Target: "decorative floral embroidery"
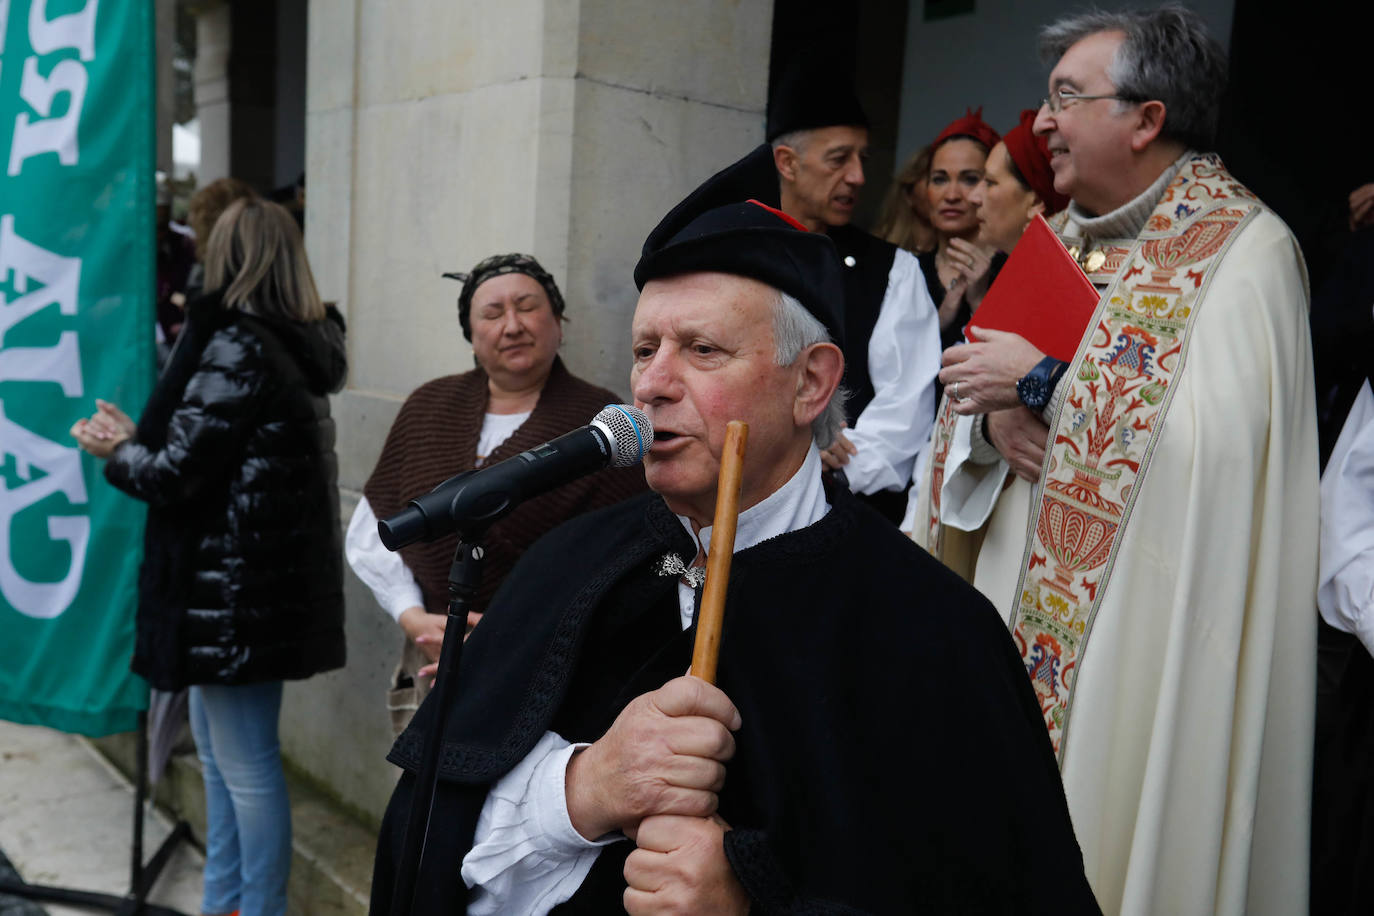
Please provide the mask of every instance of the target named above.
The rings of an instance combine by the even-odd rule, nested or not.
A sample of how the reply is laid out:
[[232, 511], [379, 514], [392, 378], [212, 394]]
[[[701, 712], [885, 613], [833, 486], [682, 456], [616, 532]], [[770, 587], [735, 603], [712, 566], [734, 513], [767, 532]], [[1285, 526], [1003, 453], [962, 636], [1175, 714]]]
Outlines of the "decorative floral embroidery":
[[1080, 351], [1070, 391], [1055, 421], [1042, 494], [1029, 523], [1030, 545], [1016, 592], [1020, 599], [1012, 620], [1015, 640], [1035, 687], [1056, 753], [1062, 756], [1075, 690], [1074, 675], [1090, 634], [1131, 510], [1183, 365], [1190, 332], [1209, 276], [1226, 244], [1256, 209], [1251, 194], [1236, 183], [1213, 155], [1188, 163], [1166, 191], [1134, 248], [1108, 260], [1115, 273], [1097, 308], [1092, 331]]
[[952, 402], [947, 391], [942, 397], [934, 429], [930, 488], [926, 523], [928, 527], [927, 550], [938, 559], [942, 559], [943, 539], [943, 527], [940, 523], [941, 511], [941, 492], [946, 462], [953, 438], [953, 432], [958, 416], [952, 409]]

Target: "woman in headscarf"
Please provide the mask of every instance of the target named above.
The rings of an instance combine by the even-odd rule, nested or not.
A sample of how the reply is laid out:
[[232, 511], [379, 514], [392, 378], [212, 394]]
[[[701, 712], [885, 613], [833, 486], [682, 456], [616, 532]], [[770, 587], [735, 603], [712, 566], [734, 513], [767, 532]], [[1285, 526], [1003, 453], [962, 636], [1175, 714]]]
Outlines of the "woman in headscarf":
[[[1019, 367], [1028, 353], [1022, 353], [1022, 344], [1036, 355], [1029, 365], [1035, 366], [1042, 354], [1018, 335], [976, 327], [981, 342], [947, 349], [942, 376], [950, 386], [939, 407], [930, 462], [913, 486], [903, 527], [915, 540], [987, 594], [997, 594], [1000, 601], [1010, 586], [1003, 579], [1016, 571], [988, 570], [976, 564], [985, 538], [1024, 538], [1025, 511], [1034, 474], [1026, 480], [1009, 480], [1009, 473], [1038, 468], [1042, 454], [1012, 456], [1014, 468], [1006, 464], [986, 436], [983, 415], [963, 416], [962, 408], [970, 397], [962, 380], [957, 393], [966, 400], [955, 402], [951, 385], [973, 371], [968, 356], [979, 354], [991, 361], [1005, 362], [1011, 352]], [[1068, 199], [1054, 190], [1047, 143], [1032, 131], [1036, 110], [1025, 110], [1018, 123], [993, 148], [986, 161], [983, 178], [971, 194], [980, 228], [978, 241], [1004, 254], [1012, 249], [1036, 213], [1050, 216], [1066, 208]], [[953, 438], [968, 442], [968, 465], [984, 468], [978, 491], [992, 494], [995, 501], [989, 513], [971, 519], [959, 515], [954, 504], [962, 494], [939, 492], [948, 478], [945, 465]], [[1016, 402], [1011, 410], [1001, 410], [999, 419], [1009, 419], [1047, 435], [1048, 429], [1040, 414]], [[1015, 398], [1015, 379], [1010, 390]]]
[[[466, 274], [444, 274], [463, 283], [458, 300], [458, 319], [464, 337], [472, 344], [475, 368], [465, 373], [437, 378], [416, 389], [402, 405], [348, 527], [344, 549], [350, 566], [406, 634], [402, 656], [387, 700], [396, 732], [404, 728], [429, 687], [419, 669], [436, 661], [445, 635], [448, 575], [456, 545], [456, 535], [390, 552], [380, 543], [376, 522], [401, 510], [408, 501], [458, 473], [498, 462], [588, 423], [604, 405], [621, 401], [617, 395], [572, 376], [558, 356], [566, 303], [554, 279], [533, 256], [515, 253], [487, 257]], [[599, 471], [527, 501], [489, 529], [485, 538], [484, 576], [468, 626], [475, 626], [491, 597], [524, 550], [546, 532], [574, 515], [617, 502], [645, 488], [641, 467]]]
[[1046, 139], [1033, 133], [1032, 128], [1037, 112], [1028, 108], [1022, 112], [1018, 124], [1006, 133], [988, 155], [982, 180], [968, 197], [975, 208], [979, 227], [978, 242], [1008, 255], [1034, 216], [1040, 214], [1048, 217], [1064, 209], [1069, 199], [1055, 190]]
[[[976, 217], [980, 227], [979, 242], [1009, 254], [1035, 214], [1053, 215], [1067, 207], [1068, 198], [1054, 190], [1046, 139], [1033, 133], [1035, 110], [1024, 110], [1019, 122], [989, 154], [983, 180], [970, 196], [976, 206]], [[977, 327], [979, 343], [946, 350], [940, 377], [944, 385], [958, 384], [958, 395], [952, 407], [955, 413], [970, 415], [1023, 409], [1016, 383], [1046, 358], [1044, 354], [1018, 334]], [[1030, 456], [1030, 460], [1013, 460], [1013, 470], [1031, 480], [1038, 476], [1039, 456]], [[1051, 404], [1035, 406], [1034, 421], [1043, 426], [1042, 415], [1048, 415]], [[1062, 362], [1055, 369], [1062, 374]], [[1031, 418], [1019, 417], [1028, 424]]]
[[932, 155], [926, 190], [930, 219], [937, 235], [937, 244], [934, 250], [920, 256], [919, 260], [933, 302], [937, 304], [943, 347], [962, 341], [962, 332], [996, 273], [992, 249], [978, 242], [979, 222], [970, 196], [981, 182], [988, 153], [1000, 140], [999, 135], [981, 119], [981, 107], [947, 125], [931, 144]]

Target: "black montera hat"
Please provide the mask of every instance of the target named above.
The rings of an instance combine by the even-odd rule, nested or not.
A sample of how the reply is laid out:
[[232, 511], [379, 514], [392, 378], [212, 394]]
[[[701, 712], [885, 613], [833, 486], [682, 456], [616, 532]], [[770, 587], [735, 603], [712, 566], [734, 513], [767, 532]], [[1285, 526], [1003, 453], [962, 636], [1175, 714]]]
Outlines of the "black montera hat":
[[816, 64], [795, 60], [783, 73], [772, 93], [768, 108], [766, 137], [769, 142], [794, 131], [839, 126], [869, 127], [869, 122], [849, 79], [836, 75], [833, 68], [819, 68]]
[[775, 207], [778, 190], [770, 149], [766, 144], [707, 180], [671, 211], [648, 236], [633, 277], [640, 290], [650, 280], [694, 272], [721, 272], [753, 278], [793, 296], [826, 327], [834, 343], [843, 347], [842, 311], [844, 294], [839, 255], [827, 235], [810, 231]]

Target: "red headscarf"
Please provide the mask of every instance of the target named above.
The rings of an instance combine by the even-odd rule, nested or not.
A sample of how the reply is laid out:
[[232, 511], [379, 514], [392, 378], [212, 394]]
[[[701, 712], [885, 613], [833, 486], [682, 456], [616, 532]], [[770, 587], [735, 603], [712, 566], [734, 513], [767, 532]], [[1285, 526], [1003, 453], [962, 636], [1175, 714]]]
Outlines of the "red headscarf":
[[1054, 187], [1054, 176], [1051, 166], [1046, 137], [1035, 135], [1032, 129], [1038, 110], [1028, 109], [1021, 113], [1019, 123], [1005, 134], [1002, 139], [1013, 162], [1028, 185], [1045, 205], [1045, 217], [1063, 210], [1069, 204], [1069, 198], [1057, 192]]
[[982, 119], [982, 106], [975, 110], [967, 109], [965, 116], [955, 120], [943, 129], [932, 144], [932, 150], [947, 140], [957, 137], [969, 137], [981, 143], [990, 151], [1001, 139], [996, 131]]

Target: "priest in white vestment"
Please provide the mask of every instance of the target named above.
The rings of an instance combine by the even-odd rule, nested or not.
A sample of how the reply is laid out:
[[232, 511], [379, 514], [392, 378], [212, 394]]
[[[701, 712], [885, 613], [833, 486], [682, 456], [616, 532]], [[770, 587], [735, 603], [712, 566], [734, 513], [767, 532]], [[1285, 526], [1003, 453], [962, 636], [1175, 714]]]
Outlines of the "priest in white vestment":
[[[1057, 189], [1074, 200], [1057, 230], [1103, 294], [1078, 350], [1048, 400], [1048, 442], [1014, 442], [1010, 422], [1035, 389], [1015, 382], [1051, 373], [1034, 347], [1021, 339], [950, 348], [940, 379], [959, 388], [958, 412], [975, 418], [924, 480], [934, 523], [914, 533], [938, 554], [941, 532], [955, 526], [982, 537], [973, 578], [1007, 617], [1045, 713], [1092, 888], [1106, 913], [1302, 913], [1308, 902], [1308, 838], [1314, 698], [1318, 516], [1317, 450], [1305, 269], [1290, 230], [1205, 151], [1210, 143], [1226, 69], [1223, 54], [1194, 14], [1176, 7], [1140, 13], [1091, 13], [1059, 21], [1042, 32], [1042, 49], [1055, 64], [1035, 129], [1048, 137]], [[1043, 454], [1035, 484], [978, 487], [979, 480], [1006, 478], [1007, 466], [986, 463], [988, 453], [1023, 454]]]

